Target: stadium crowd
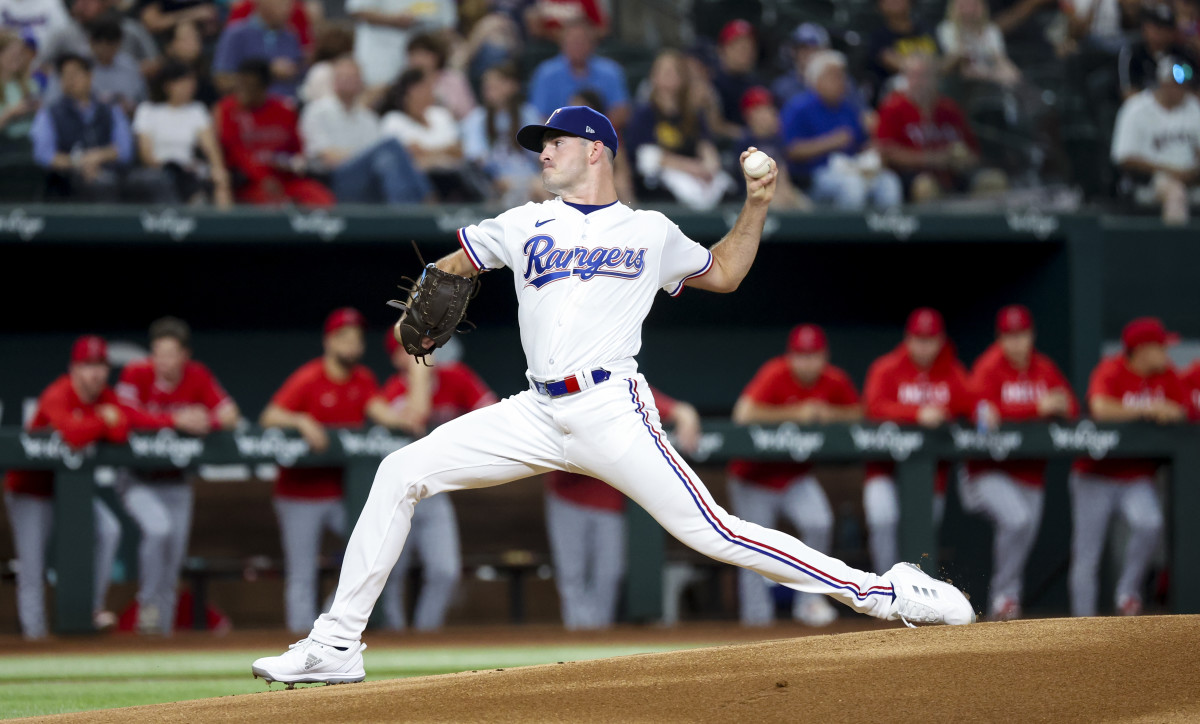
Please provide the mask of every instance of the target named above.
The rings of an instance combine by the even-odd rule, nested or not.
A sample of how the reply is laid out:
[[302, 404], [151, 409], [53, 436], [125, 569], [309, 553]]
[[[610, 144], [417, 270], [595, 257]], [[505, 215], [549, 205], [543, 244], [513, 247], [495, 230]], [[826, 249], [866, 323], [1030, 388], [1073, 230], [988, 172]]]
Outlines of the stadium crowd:
[[[1097, 422], [1147, 421], [1168, 425], [1200, 420], [1200, 362], [1178, 373], [1166, 353], [1174, 338], [1157, 318], [1132, 319], [1123, 329], [1120, 352], [1102, 359], [1091, 374], [1085, 401], [1078, 401], [1054, 361], [1036, 350], [1036, 325], [1028, 308], [1014, 304], [997, 312], [995, 342], [968, 369], [959, 359], [940, 312], [926, 307], [912, 311], [896, 348], [871, 363], [862, 390], [838, 367], [823, 328], [801, 324], [779, 343], [781, 354], [764, 362], [733, 405], [732, 420], [739, 424], [823, 424], [864, 420], [935, 428], [957, 420], [992, 429], [1004, 422], [1075, 418], [1084, 413]], [[192, 357], [190, 329], [182, 320], [166, 317], [149, 326], [150, 357], [124, 365], [113, 388], [106, 341], [95, 335], [81, 336], [70, 350], [67, 371], [43, 390], [25, 425], [29, 431], [56, 431], [70, 447], [126, 442], [130, 431], [171, 428], [192, 436], [245, 424], [241, 412], [207, 367]], [[288, 375], [257, 419], [261, 426], [295, 430], [318, 453], [328, 447], [331, 429], [378, 424], [413, 435], [498, 400], [485, 383], [461, 361], [426, 367], [403, 351], [389, 330], [383, 343], [396, 372], [381, 386], [362, 360], [367, 342], [364, 317], [351, 307], [331, 311], [322, 330], [323, 353]], [[1069, 581], [1071, 612], [1080, 617], [1098, 613], [1098, 569], [1112, 518], [1121, 517], [1128, 529], [1121, 572], [1112, 595], [1114, 609], [1127, 616], [1142, 612], [1149, 566], [1164, 527], [1154, 460], [1083, 460], [1075, 461], [1070, 478], [1072, 533]], [[624, 496], [599, 481], [568, 472], [546, 475], [547, 532], [565, 626], [574, 629], [607, 628], [614, 623], [625, 560]], [[987, 614], [997, 621], [1021, 617], [1023, 570], [1042, 523], [1045, 461], [979, 461], [960, 466], [940, 465], [934, 484], [934, 526], [941, 525], [948, 486], [954, 482], [963, 509], [992, 521], [995, 531]], [[149, 634], [170, 634], [176, 619], [177, 589], [191, 529], [191, 472], [122, 470], [118, 474], [119, 500], [139, 527], [136, 630]], [[304, 633], [317, 615], [320, 531], [347, 535], [341, 468], [280, 468], [272, 494], [284, 555], [286, 626]], [[379, 604], [384, 627], [430, 630], [442, 627], [462, 571], [456, 515], [450, 496], [443, 494], [418, 505], [408, 543]], [[827, 495], [810, 463], [736, 460], [727, 465], [728, 497], [734, 515], [769, 527], [785, 516], [809, 546], [828, 553], [835, 523]], [[18, 611], [23, 634], [32, 640], [47, 635], [44, 596], [47, 548], [54, 516], [54, 477], [51, 471], [9, 470], [4, 477], [4, 499], [15, 541]], [[864, 466], [862, 497], [871, 567], [885, 571], [898, 560], [899, 501], [893, 465], [875, 462]], [[112, 511], [96, 499], [94, 608], [98, 628], [114, 621], [104, 604], [121, 530]], [[745, 626], [771, 623], [776, 608], [765, 578], [742, 570], [739, 581], [739, 614]], [[696, 408], [654, 390], [657, 406], [683, 452], [695, 450], [702, 431]], [[810, 626], [824, 626], [838, 613], [823, 595], [796, 595], [792, 615]], [[420, 556], [423, 580], [412, 621], [406, 621], [403, 585], [414, 555]]]
[[[1200, 39], [1200, 1], [1186, 0], [878, 0], [835, 29], [810, 21], [784, 29], [735, 18], [706, 33], [704, 17], [683, 18], [687, 48], [650, 50], [644, 40], [620, 38], [611, 15], [638, 10], [634, 1], [569, 0], [238, 0], [0, 0], [0, 162], [5, 174], [44, 173], [44, 199], [179, 204], [273, 204], [517, 202], [543, 198], [536, 155], [516, 147], [512, 130], [568, 104], [587, 104], [607, 112], [621, 134], [620, 193], [628, 203], [676, 202], [707, 210], [738, 193], [737, 152], [752, 144], [769, 152], [786, 170], [774, 203], [787, 209], [888, 207], [967, 195], [992, 199], [1049, 185], [1074, 187], [1182, 222], [1200, 199], [1200, 104], [1195, 95]], [[638, 42], [648, 70], [603, 55]]]

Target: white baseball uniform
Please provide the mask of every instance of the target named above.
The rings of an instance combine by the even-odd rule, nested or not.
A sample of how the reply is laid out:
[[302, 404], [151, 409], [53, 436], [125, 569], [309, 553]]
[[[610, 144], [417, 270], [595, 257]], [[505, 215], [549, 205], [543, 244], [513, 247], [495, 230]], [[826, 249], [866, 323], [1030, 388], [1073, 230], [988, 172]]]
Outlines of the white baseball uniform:
[[[310, 639], [331, 646], [349, 646], [357, 643], [377, 598], [404, 545], [415, 506], [437, 493], [496, 485], [551, 470], [579, 472], [605, 480], [646, 509], [677, 539], [712, 558], [751, 569], [798, 591], [829, 594], [860, 612], [885, 617], [894, 598], [890, 582], [811, 549], [793, 537], [739, 520], [721, 508], [664, 436], [655, 402], [634, 358], [641, 346], [641, 326], [659, 287], [677, 296], [687, 280], [708, 272], [713, 256], [657, 211], [633, 210], [618, 202], [602, 207], [578, 207], [557, 199], [539, 204], [530, 203], [457, 232], [464, 251], [478, 269], [512, 268], [519, 305], [519, 324], [532, 388], [456, 419], [385, 458], [379, 468], [367, 502], [347, 547], [333, 607], [316, 620]], [[579, 391], [555, 397], [540, 391], [548, 385]]]

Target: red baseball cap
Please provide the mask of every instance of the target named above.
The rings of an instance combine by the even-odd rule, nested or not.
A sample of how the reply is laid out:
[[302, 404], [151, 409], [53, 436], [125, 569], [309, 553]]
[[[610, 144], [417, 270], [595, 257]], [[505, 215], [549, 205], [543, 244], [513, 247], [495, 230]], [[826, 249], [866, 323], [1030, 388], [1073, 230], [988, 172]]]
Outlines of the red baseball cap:
[[793, 328], [789, 334], [787, 348], [790, 353], [812, 353], [826, 350], [828, 345], [826, 336], [822, 328], [814, 324], [802, 324]]
[[1032, 329], [1034, 325], [1032, 315], [1029, 309], [1022, 305], [1010, 305], [1003, 308], [997, 313], [996, 327], [998, 334], [1004, 334], [1027, 331]]
[[772, 94], [767, 88], [760, 86], [754, 86], [747, 90], [742, 96], [740, 100], [740, 109], [743, 116], [745, 116], [753, 109], [762, 105], [774, 105], [774, 100]]
[[78, 338], [74, 343], [71, 350], [70, 363], [108, 363], [106, 342], [102, 337], [95, 335], [85, 335]]
[[748, 36], [752, 38], [755, 34], [753, 26], [747, 21], [743, 19], [736, 19], [728, 22], [721, 30], [718, 37], [718, 45], [723, 46], [739, 38]]
[[395, 338], [394, 329], [390, 328], [385, 334], [384, 341], [385, 350], [390, 359], [400, 347], [399, 341]]
[[906, 334], [914, 336], [929, 337], [940, 336], [945, 333], [945, 326], [943, 316], [936, 310], [925, 306], [914, 310], [908, 318], [905, 329]]
[[1160, 319], [1153, 317], [1142, 317], [1130, 321], [1124, 328], [1122, 334], [1122, 342], [1125, 349], [1128, 353], [1141, 344], [1154, 343], [1166, 345], [1179, 341], [1179, 335], [1166, 330]]
[[344, 327], [350, 326], [365, 327], [365, 321], [361, 313], [357, 310], [351, 307], [345, 307], [334, 310], [327, 318], [324, 325], [324, 334], [328, 335], [339, 330]]

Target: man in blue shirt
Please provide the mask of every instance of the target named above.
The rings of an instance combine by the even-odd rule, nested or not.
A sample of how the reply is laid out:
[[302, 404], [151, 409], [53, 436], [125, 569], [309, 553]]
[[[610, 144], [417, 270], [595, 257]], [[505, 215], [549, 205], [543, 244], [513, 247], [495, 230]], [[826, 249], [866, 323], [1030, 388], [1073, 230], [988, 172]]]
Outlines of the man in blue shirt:
[[848, 92], [845, 58], [840, 52], [825, 50], [812, 55], [805, 72], [809, 89], [789, 101], [781, 111], [787, 161], [791, 175], [798, 186], [807, 187], [814, 201], [829, 203], [842, 210], [862, 210], [870, 200], [877, 207], [888, 207], [900, 204], [903, 193], [901, 182], [894, 172], [882, 167], [878, 154], [868, 151], [868, 137], [861, 119], [862, 108]]
[[620, 130], [629, 118], [631, 110], [624, 71], [619, 64], [610, 59], [596, 56], [594, 30], [586, 20], [578, 20], [566, 24], [562, 31], [560, 44], [561, 54], [540, 64], [530, 80], [530, 103], [546, 117], [556, 109], [568, 105], [571, 97], [581, 90], [592, 89], [601, 96], [612, 124]]
[[269, 89], [270, 93], [294, 99], [304, 68], [304, 57], [299, 38], [289, 25], [294, 0], [256, 0], [256, 13], [248, 18], [227, 27], [219, 38], [212, 65], [218, 89], [223, 93], [232, 92], [237, 69], [244, 60], [259, 58], [266, 59], [270, 65], [273, 82]]
[[34, 161], [48, 172], [47, 192], [51, 197], [112, 202], [120, 200], [123, 190], [136, 199], [162, 203], [171, 202], [171, 185], [160, 169], [147, 168], [127, 170], [134, 157], [134, 146], [129, 121], [119, 106], [101, 103], [92, 96], [92, 62], [83, 56], [68, 53], [58, 58], [57, 67], [62, 97], [38, 110], [30, 131]]

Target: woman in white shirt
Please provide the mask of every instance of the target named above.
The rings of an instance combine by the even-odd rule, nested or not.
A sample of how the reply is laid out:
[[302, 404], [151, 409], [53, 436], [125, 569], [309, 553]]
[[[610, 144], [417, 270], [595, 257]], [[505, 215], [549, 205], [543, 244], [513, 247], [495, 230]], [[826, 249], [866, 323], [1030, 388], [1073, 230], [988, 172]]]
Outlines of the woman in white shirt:
[[[205, 195], [205, 178], [211, 179], [214, 203], [223, 208], [232, 205], [230, 178], [212, 127], [211, 115], [202, 104], [194, 100], [197, 84], [194, 72], [186, 65], [171, 60], [161, 70], [154, 84], [153, 101], [140, 104], [134, 116], [133, 130], [136, 135], [140, 160], [144, 166], [164, 169], [172, 179], [179, 201], [187, 203], [202, 201]], [[197, 151], [202, 155], [206, 165], [198, 160]]]
[[1008, 57], [1002, 33], [996, 25], [990, 21], [985, 0], [951, 0], [947, 7], [946, 17], [937, 27], [937, 38], [945, 57], [951, 73], [957, 73], [962, 79], [987, 82], [1010, 88], [1020, 81], [1020, 72]]

